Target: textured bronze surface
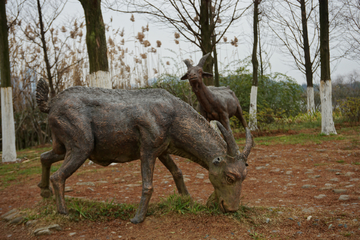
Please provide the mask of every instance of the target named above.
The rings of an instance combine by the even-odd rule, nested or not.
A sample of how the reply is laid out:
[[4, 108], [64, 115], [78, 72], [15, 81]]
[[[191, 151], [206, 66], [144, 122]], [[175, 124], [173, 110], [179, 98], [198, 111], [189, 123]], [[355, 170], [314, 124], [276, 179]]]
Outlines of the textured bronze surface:
[[[39, 80], [37, 88], [37, 101], [41, 111], [49, 113], [48, 118], [53, 140], [53, 150], [41, 154], [42, 176], [39, 186], [43, 197], [49, 197], [52, 193], [48, 185], [51, 179], [59, 213], [67, 214], [64, 197], [65, 182], [88, 158], [99, 165], [106, 166], [114, 162], [122, 163], [140, 159], [142, 179], [142, 194], [139, 207], [135, 216], [131, 221], [135, 223], [142, 222], [145, 218], [148, 206], [153, 190], [153, 171], [157, 156], [171, 173], [180, 194], [189, 195], [185, 185], [182, 173], [169, 154], [173, 154], [188, 158], [209, 170], [209, 178], [215, 189], [215, 199], [220, 205], [224, 212], [237, 210], [240, 199], [241, 185], [246, 175], [246, 159], [251, 149], [252, 143], [251, 132], [247, 132], [247, 142], [244, 152], [240, 154], [232, 133], [228, 131], [218, 122], [217, 124], [221, 131], [225, 140], [211, 127], [209, 123], [189, 105], [162, 89], [126, 90], [117, 90], [97, 88], [73, 87], [62, 92], [49, 101], [47, 100], [48, 86], [44, 80]], [[62, 166], [50, 177], [50, 170], [51, 164], [64, 159]]]
[[201, 58], [198, 65], [194, 66], [187, 60], [183, 60], [188, 69], [187, 73], [180, 80], [184, 80], [188, 79], [192, 88], [193, 92], [195, 93], [200, 104], [199, 111], [208, 121], [213, 120], [218, 120], [229, 132], [230, 128], [229, 118], [236, 116], [240, 121], [245, 130], [247, 128], [247, 124], [243, 116], [241, 107], [239, 101], [232, 90], [227, 87], [222, 87], [206, 86], [203, 82], [202, 78], [212, 76], [212, 74], [203, 71], [202, 67], [206, 59], [210, 53], [208, 53]]

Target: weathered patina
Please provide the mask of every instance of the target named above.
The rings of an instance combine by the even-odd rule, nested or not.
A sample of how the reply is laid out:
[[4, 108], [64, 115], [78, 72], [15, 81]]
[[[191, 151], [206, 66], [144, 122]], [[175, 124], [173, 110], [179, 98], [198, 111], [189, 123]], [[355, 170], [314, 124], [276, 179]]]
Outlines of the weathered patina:
[[219, 121], [227, 130], [230, 130], [230, 125], [229, 120], [232, 116], [236, 116], [239, 120], [244, 128], [245, 129], [248, 127], [242, 113], [242, 109], [240, 105], [239, 101], [233, 91], [227, 87], [222, 87], [206, 86], [203, 82], [202, 78], [212, 76], [212, 74], [203, 71], [203, 66], [206, 60], [210, 53], [208, 53], [201, 58], [197, 66], [192, 66], [189, 60], [183, 60], [188, 69], [187, 73], [180, 80], [184, 80], [188, 79], [193, 91], [197, 97], [199, 104], [199, 111], [208, 121], [215, 120]]
[[[239, 205], [242, 182], [246, 176], [246, 161], [252, 146], [252, 138], [248, 129], [245, 149], [241, 154], [232, 133], [226, 130], [221, 124], [217, 123], [226, 141], [212, 128], [208, 122], [189, 105], [162, 89], [126, 90], [117, 90], [97, 88], [75, 87], [64, 90], [48, 102], [48, 87], [46, 81], [40, 80], [37, 86], [36, 100], [41, 111], [48, 113], [49, 125], [52, 133], [53, 149], [41, 155], [42, 171], [42, 177], [39, 185], [42, 197], [49, 197], [52, 193], [48, 185], [51, 180], [55, 194], [58, 212], [64, 214], [68, 213], [65, 205], [64, 194], [65, 181], [89, 158], [95, 163], [106, 166], [114, 162], [122, 163], [140, 159], [141, 163], [142, 187], [142, 194], [138, 210], [131, 222], [136, 223], [142, 222], [145, 218], [148, 206], [153, 190], [153, 174], [156, 157], [162, 162], [172, 174], [179, 193], [185, 195], [189, 194], [185, 186], [182, 173], [169, 154], [173, 154], [188, 158], [209, 170], [209, 178], [215, 189], [216, 200], [224, 212], [236, 211]], [[60, 168], [50, 178], [50, 170], [51, 164], [64, 159], [65, 160]]]

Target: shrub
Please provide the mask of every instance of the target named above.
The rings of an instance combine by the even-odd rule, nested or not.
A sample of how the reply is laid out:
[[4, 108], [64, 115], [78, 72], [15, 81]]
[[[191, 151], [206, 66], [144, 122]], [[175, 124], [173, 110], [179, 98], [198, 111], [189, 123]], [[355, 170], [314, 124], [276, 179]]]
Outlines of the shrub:
[[348, 97], [344, 100], [338, 100], [339, 106], [336, 111], [336, 112], [340, 112], [345, 119], [346, 120], [350, 122], [360, 122], [360, 97]]

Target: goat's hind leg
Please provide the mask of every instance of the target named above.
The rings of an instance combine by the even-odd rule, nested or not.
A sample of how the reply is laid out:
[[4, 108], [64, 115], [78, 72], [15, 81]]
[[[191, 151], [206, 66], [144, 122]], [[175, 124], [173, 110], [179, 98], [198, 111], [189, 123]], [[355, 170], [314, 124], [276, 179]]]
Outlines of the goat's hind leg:
[[184, 195], [190, 195], [188, 191], [184, 182], [182, 171], [181, 171], [170, 156], [169, 154], [164, 154], [158, 157], [159, 159], [165, 166], [170, 172], [172, 175], [175, 183], [178, 190], [179, 194]]
[[49, 187], [49, 181], [51, 165], [56, 162], [63, 160], [65, 156], [65, 154], [57, 154], [52, 151], [54, 150], [52, 150], [41, 154], [40, 158], [42, 167], [42, 172], [41, 181], [38, 185], [38, 186], [41, 190], [41, 191], [40, 195], [45, 198], [49, 198], [52, 194], [52, 192], [50, 188]]
[[65, 183], [66, 179], [72, 175], [86, 160], [88, 157], [85, 150], [84, 152], [79, 149], [72, 150], [66, 152], [65, 160], [62, 165], [50, 178], [53, 186], [58, 212], [62, 214], [67, 214], [68, 212], [65, 203], [64, 195]]

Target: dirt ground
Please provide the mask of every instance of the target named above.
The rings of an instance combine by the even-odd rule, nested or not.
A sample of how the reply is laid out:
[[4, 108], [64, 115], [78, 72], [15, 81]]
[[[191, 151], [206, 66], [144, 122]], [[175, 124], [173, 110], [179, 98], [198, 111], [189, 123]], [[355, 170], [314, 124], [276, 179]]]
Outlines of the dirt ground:
[[[243, 184], [241, 204], [261, 211], [261, 224], [242, 223], [227, 215], [191, 214], [182, 215], [174, 213], [161, 216], [148, 216], [143, 223], [135, 225], [128, 221], [118, 220], [103, 222], [82, 221], [70, 223], [64, 226], [62, 231], [56, 232], [49, 236], [33, 236], [32, 229], [42, 226], [27, 227], [23, 225], [8, 225], [5, 221], [0, 221], [0, 239], [219, 239], [335, 239], [360, 239], [360, 164], [360, 146], [352, 146], [344, 134], [344, 140], [334, 141], [325, 141], [320, 144], [299, 144], [257, 145], [253, 148], [248, 160], [248, 175]], [[69, 197], [78, 197], [98, 201], [114, 201], [120, 203], [131, 203], [138, 204], [141, 193], [141, 177], [139, 160], [134, 162], [105, 167], [85, 164], [67, 180], [66, 184], [72, 191], [65, 193]], [[41, 203], [40, 191], [37, 186], [41, 175], [33, 175], [22, 179], [20, 184], [13, 184], [0, 191], [0, 215], [14, 208], [22, 209], [29, 208]], [[193, 199], [204, 204], [213, 190], [206, 170], [189, 160], [173, 156], [184, 175], [186, 185]], [[165, 167], [157, 160], [154, 177], [154, 192], [150, 203], [158, 202], [176, 191], [174, 181]], [[347, 195], [349, 199], [343, 201], [338, 199], [342, 195]], [[78, 184], [92, 182], [96, 186]], [[343, 189], [344, 193], [337, 193], [333, 190]], [[299, 134], [297, 131], [285, 134]], [[280, 137], [286, 133], [278, 133]]]

